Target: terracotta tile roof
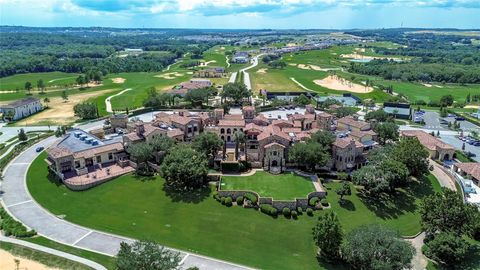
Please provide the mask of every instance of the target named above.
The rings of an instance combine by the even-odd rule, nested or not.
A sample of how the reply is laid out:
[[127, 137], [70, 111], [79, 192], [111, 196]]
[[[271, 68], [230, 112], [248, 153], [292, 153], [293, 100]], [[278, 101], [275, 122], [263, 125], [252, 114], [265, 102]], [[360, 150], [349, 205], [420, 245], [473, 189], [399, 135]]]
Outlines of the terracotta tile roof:
[[227, 120], [242, 120], [244, 119], [242, 114], [226, 114], [225, 116], [224, 114], [224, 119]]
[[298, 140], [306, 141], [305, 140], [310, 138], [311, 136], [311, 134], [309, 133], [303, 132], [302, 132], [295, 134], [295, 135]]
[[254, 111], [255, 109], [255, 107], [251, 106], [245, 106], [241, 109], [244, 111]]
[[370, 130], [366, 131], [353, 131], [349, 134], [352, 136], [357, 138], [361, 138], [367, 135], [376, 136], [377, 134], [373, 130]]
[[437, 149], [437, 147], [443, 149], [454, 149], [454, 147], [449, 144], [445, 143], [439, 139], [424, 131], [420, 130], [409, 130], [407, 131], [403, 131], [400, 133], [404, 136], [411, 137], [417, 137], [417, 138], [423, 146], [432, 151]]
[[265, 126], [261, 126], [257, 125], [254, 123], [250, 123], [246, 124], [246, 125], [244, 130], [247, 131], [255, 131], [262, 132], [265, 128]]
[[293, 123], [283, 119], [277, 119], [272, 121], [272, 125], [282, 127], [292, 127], [294, 126]]
[[317, 112], [317, 117], [324, 118], [333, 118], [333, 115], [330, 114], [326, 112], [319, 112], [318, 114]]
[[300, 133], [302, 131], [301, 128], [294, 127], [294, 128], [289, 127], [287, 128], [282, 128], [282, 131], [286, 133]]
[[339, 148], [343, 149], [347, 147], [354, 141], [355, 147], [359, 148], [364, 146], [359, 142], [351, 138], [336, 138], [336, 139], [333, 144], [335, 146]]
[[153, 133], [154, 132], [159, 131], [163, 131], [165, 130], [158, 128], [160, 127], [153, 126], [153, 125], [149, 123], [150, 124], [144, 124], [144, 136], [147, 136]]
[[271, 142], [273, 143], [270, 143], [264, 146], [266, 147], [263, 148], [268, 148], [272, 146], [279, 146], [283, 148], [285, 148], [285, 146], [276, 142]]
[[171, 129], [173, 130], [168, 130], [167, 132], [167, 136], [171, 138], [173, 138], [178, 136], [182, 136], [184, 135], [184, 131], [183, 133], [180, 129]]
[[294, 121], [293, 127], [294, 126], [296, 128], [301, 128], [302, 127], [302, 123], [299, 121]]
[[102, 153], [111, 151], [115, 151], [119, 152], [124, 150], [123, 144], [119, 142], [117, 143], [116, 143], [104, 145], [94, 148], [79, 152], [77, 152], [73, 154], [74, 158], [82, 158], [80, 157], [86, 158], [90, 158]]
[[63, 147], [59, 147], [55, 144], [50, 147], [46, 149], [46, 151], [51, 157], [56, 158], [64, 157], [72, 155], [73, 153], [72, 151], [68, 149]]
[[344, 117], [337, 120], [337, 123], [341, 123], [348, 126], [355, 127], [361, 129], [368, 128], [370, 124], [366, 122], [362, 121], [355, 120], [353, 117], [349, 116], [345, 117]]
[[245, 125], [245, 120], [232, 120], [220, 119], [218, 125], [220, 127], [244, 127]]
[[259, 142], [260, 141], [272, 136], [278, 136], [286, 140], [288, 140], [290, 141], [291, 139], [289, 135], [283, 132], [282, 132], [280, 128], [276, 126], [270, 125], [271, 126], [267, 126], [264, 131], [260, 134], [259, 134], [257, 138]]
[[457, 163], [454, 165], [462, 171], [476, 179], [480, 180], [480, 163], [472, 162], [468, 162], [470, 163]]
[[170, 116], [170, 119], [172, 123], [177, 123], [182, 125], [186, 125], [192, 121], [194, 121], [196, 120], [186, 116], [181, 116], [177, 114], [174, 114]]

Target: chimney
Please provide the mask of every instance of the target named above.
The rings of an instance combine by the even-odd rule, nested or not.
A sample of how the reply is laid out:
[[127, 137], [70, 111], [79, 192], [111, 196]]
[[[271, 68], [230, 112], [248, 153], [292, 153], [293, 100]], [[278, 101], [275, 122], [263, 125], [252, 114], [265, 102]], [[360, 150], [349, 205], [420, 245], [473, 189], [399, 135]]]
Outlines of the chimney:
[[136, 129], [137, 135], [141, 136], [141, 134], [142, 136], [145, 130], [144, 125], [144, 123], [143, 122], [137, 122], [136, 125]]

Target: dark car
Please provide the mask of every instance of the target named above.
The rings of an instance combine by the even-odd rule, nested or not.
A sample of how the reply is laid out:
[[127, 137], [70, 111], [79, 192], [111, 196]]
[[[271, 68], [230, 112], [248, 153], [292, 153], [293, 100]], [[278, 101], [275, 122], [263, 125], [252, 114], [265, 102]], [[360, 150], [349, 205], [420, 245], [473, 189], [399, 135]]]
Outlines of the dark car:
[[45, 147], [41, 146], [36, 148], [36, 152], [40, 152], [44, 150], [44, 148]]
[[463, 117], [458, 116], [454, 118], [456, 119], [455, 120], [459, 121], [463, 121], [466, 119]]

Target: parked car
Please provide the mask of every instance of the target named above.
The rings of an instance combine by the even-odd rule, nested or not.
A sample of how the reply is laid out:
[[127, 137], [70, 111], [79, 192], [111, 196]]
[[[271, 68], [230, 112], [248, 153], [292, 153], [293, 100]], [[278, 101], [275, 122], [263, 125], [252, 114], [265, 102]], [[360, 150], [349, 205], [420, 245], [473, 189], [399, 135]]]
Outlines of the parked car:
[[463, 121], [466, 119], [463, 117], [458, 116], [454, 118], [456, 119], [455, 120], [459, 121]]
[[43, 151], [44, 149], [44, 147], [42, 146], [40, 146], [36, 148], [36, 151], [37, 153]]
[[465, 152], [465, 154], [469, 157], [476, 157], [476, 154], [475, 154], [471, 152]]

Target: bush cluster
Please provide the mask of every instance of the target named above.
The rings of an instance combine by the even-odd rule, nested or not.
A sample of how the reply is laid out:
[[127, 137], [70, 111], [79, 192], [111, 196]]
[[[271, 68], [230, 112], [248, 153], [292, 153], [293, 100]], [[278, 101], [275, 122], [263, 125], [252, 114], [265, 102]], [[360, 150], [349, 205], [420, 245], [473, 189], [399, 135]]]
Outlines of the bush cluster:
[[290, 217], [291, 215], [291, 211], [288, 207], [284, 207], [282, 210], [282, 214], [286, 217]]
[[22, 224], [11, 217], [8, 214], [3, 208], [0, 208], [0, 219], [1, 217], [0, 225], [0, 229], [4, 231], [5, 236], [9, 236], [12, 235], [16, 237], [30, 237], [36, 235], [36, 232], [33, 230], [29, 231], [28, 232], [26, 227]]
[[307, 215], [312, 216], [313, 216], [313, 210], [310, 208], [309, 207], [306, 211]]
[[225, 205], [229, 207], [232, 206], [232, 200], [233, 202], [232, 197], [226, 197], [225, 200]]
[[329, 205], [328, 201], [326, 199], [322, 199], [321, 201], [321, 205], [324, 207], [328, 207]]
[[298, 215], [297, 211], [293, 210], [292, 212], [291, 210], [291, 217], [295, 219], [297, 219]]
[[314, 207], [320, 200], [318, 197], [313, 197], [309, 199], [309, 206], [310, 206]]
[[244, 196], [245, 199], [250, 201], [253, 204], [257, 204], [258, 200], [258, 199], [254, 194], [250, 193], [245, 193]]
[[261, 212], [272, 216], [276, 216], [277, 214], [277, 209], [272, 206], [273, 205], [267, 204], [261, 204], [260, 207]]
[[238, 196], [236, 199], [236, 201], [237, 205], [241, 206], [242, 204], [243, 206], [244, 198], [243, 196]]

